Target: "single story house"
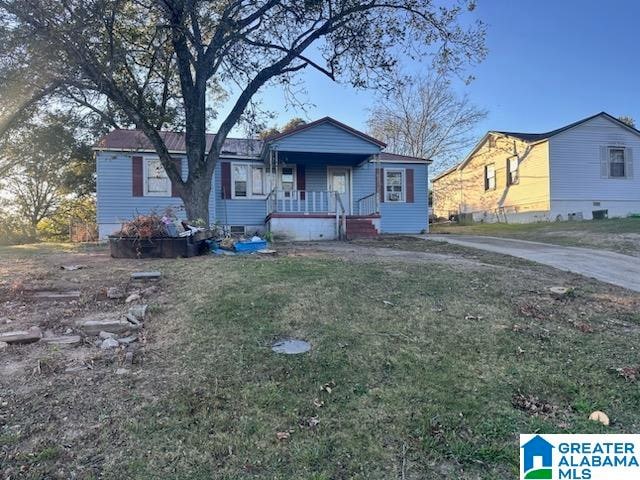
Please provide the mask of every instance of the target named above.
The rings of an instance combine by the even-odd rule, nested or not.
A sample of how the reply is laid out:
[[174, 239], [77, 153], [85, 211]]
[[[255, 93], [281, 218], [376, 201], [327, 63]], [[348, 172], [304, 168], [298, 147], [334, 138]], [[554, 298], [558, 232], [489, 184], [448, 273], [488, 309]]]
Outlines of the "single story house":
[[638, 168], [636, 157], [640, 151], [640, 131], [603, 112], [546, 133], [524, 133], [501, 131], [489, 131], [461, 163], [433, 178], [433, 215], [446, 218], [452, 215], [465, 214], [472, 216], [475, 221], [494, 221], [523, 222], [611, 217], [640, 213], [640, 176], [634, 174], [634, 167]]
[[[250, 139], [227, 139], [212, 179], [212, 191], [209, 199], [210, 223], [225, 226], [232, 232], [250, 234], [269, 230], [278, 235], [295, 240], [330, 239], [361, 236], [373, 236], [379, 233], [418, 233], [428, 230], [428, 208], [427, 193], [429, 160], [404, 156], [386, 152], [384, 143], [331, 118], [327, 117], [261, 141]], [[182, 202], [172, 191], [172, 186], [153, 148], [142, 132], [135, 130], [115, 130], [103, 137], [95, 147], [97, 170], [97, 218], [100, 238], [104, 238], [119, 229], [122, 223], [138, 214], [153, 212], [161, 213], [169, 207], [184, 217]], [[172, 132], [161, 132], [173, 158], [180, 162], [183, 179], [187, 174], [184, 135]], [[215, 136], [208, 135], [209, 146]]]

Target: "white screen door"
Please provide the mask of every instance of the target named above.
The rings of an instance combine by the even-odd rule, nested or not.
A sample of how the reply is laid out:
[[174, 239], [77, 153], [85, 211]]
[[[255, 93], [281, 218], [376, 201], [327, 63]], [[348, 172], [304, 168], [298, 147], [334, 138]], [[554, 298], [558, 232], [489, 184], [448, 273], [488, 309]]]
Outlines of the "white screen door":
[[337, 192], [348, 215], [351, 213], [351, 181], [350, 174], [351, 172], [349, 168], [339, 167], [328, 167], [328, 190]]

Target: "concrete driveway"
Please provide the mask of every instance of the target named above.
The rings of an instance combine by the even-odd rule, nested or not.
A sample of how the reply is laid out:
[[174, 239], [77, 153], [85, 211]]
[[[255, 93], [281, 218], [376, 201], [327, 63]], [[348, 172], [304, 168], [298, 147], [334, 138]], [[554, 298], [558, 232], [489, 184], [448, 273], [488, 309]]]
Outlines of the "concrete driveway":
[[420, 237], [430, 240], [442, 241], [454, 244], [518, 257], [589, 277], [632, 290], [640, 292], [640, 258], [602, 250], [563, 246], [512, 239], [482, 236], [456, 235], [437, 235], [433, 234]]

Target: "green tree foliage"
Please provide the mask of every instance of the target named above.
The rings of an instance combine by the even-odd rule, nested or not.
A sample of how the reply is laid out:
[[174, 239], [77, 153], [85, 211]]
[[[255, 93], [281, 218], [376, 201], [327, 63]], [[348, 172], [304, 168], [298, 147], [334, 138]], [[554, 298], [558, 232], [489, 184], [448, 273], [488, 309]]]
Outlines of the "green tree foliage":
[[[133, 125], [142, 130], [154, 147], [184, 204], [189, 218], [209, 218], [208, 201], [213, 173], [229, 131], [241, 122], [255, 120], [256, 95], [266, 86], [277, 84], [287, 88], [301, 71], [312, 69], [334, 81], [344, 81], [358, 88], [383, 88], [400, 57], [435, 58], [435, 69], [461, 72], [468, 63], [481, 60], [485, 54], [483, 25], [460, 18], [475, 7], [475, 0], [436, 2], [432, 0], [328, 0], [324, 1], [274, 0], [239, 1], [235, 0], [0, 0], [0, 99], [0, 133], [20, 121], [22, 113], [44, 105], [82, 107], [112, 126]], [[184, 181], [157, 129], [170, 126], [185, 131], [189, 175]], [[205, 135], [208, 118], [219, 120], [218, 132], [208, 152]], [[228, 99], [231, 108], [221, 109], [221, 98]]]
[[625, 115], [621, 116], [619, 116], [618, 119], [619, 120], [633, 128], [635, 128], [635, 121], [633, 117]]
[[[80, 134], [73, 119], [66, 116], [49, 115], [42, 119], [23, 124], [4, 137], [1, 150], [4, 161], [8, 166], [0, 182], [3, 193], [3, 217], [6, 228], [4, 243], [8, 243], [8, 238], [18, 237], [30, 242], [40, 235], [40, 226], [48, 219], [67, 217], [77, 211], [82, 211], [80, 217], [94, 223], [94, 218], [89, 219], [92, 210], [87, 208], [87, 202], [93, 202], [92, 195], [95, 189], [94, 166], [94, 156], [86, 137]], [[50, 233], [55, 230], [50, 223], [48, 227]]]
[[280, 133], [288, 132], [298, 127], [307, 123], [305, 120], [299, 117], [292, 117], [288, 122], [284, 124], [282, 128], [275, 127], [271, 127], [261, 131], [258, 135], [260, 139], [264, 140], [269, 138]]

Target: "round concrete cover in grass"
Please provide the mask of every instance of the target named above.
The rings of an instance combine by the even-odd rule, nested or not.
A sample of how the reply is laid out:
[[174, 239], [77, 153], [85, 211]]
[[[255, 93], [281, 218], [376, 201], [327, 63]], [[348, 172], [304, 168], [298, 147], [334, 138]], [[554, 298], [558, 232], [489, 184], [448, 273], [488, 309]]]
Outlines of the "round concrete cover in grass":
[[276, 353], [287, 354], [298, 354], [305, 353], [309, 351], [311, 347], [310, 343], [303, 340], [295, 339], [287, 339], [283, 340], [276, 341], [272, 346], [272, 351]]

